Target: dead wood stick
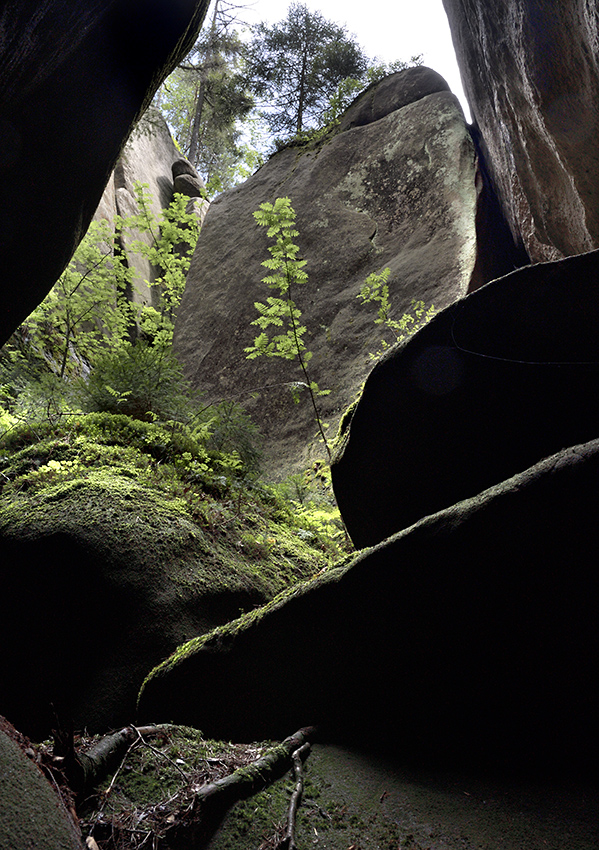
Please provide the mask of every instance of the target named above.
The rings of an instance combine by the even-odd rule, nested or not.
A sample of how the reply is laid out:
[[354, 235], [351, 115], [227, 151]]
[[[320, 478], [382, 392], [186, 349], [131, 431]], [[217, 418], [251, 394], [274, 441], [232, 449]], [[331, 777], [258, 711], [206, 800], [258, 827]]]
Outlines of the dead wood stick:
[[128, 726], [119, 731], [103, 737], [85, 753], [76, 753], [73, 744], [72, 733], [55, 733], [55, 752], [60, 751], [59, 759], [63, 762], [62, 767], [70, 788], [77, 794], [85, 793], [102, 782], [120, 763], [132, 745], [140, 739], [141, 734], [157, 734], [161, 731], [160, 727], [140, 727]]
[[192, 808], [183, 819], [168, 830], [168, 841], [174, 846], [185, 837], [186, 846], [192, 846], [198, 850], [206, 847], [225, 814], [234, 803], [252, 796], [286, 774], [292, 765], [292, 754], [302, 747], [316, 731], [315, 727], [304, 727], [271, 749], [262, 757], [249, 765], [238, 769], [228, 776], [201, 787], [195, 794]]
[[289, 808], [286, 834], [277, 846], [276, 850], [297, 850], [297, 846], [295, 838], [297, 816], [297, 812], [301, 803], [303, 791], [303, 763], [310, 753], [310, 743], [306, 743], [292, 753], [294, 778], [296, 782], [291, 798]]
[[228, 808], [232, 803], [252, 796], [282, 776], [289, 770], [292, 754], [302, 746], [315, 731], [315, 727], [304, 727], [271, 749], [261, 758], [247, 766], [238, 769], [228, 776], [200, 788], [196, 794], [195, 801], [202, 809], [208, 809], [214, 806]]

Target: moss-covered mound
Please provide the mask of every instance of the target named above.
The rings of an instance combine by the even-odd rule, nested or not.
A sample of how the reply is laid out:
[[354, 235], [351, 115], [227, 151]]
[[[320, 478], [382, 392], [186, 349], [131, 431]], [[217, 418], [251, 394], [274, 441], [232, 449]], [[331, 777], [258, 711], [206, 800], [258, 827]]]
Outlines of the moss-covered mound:
[[73, 820], [50, 784], [41, 771], [24, 752], [28, 743], [4, 718], [0, 717], [0, 850], [18, 850], [28, 848], [39, 850], [77, 850], [82, 847]]
[[33, 737], [49, 729], [49, 703], [74, 718], [76, 726], [99, 728], [129, 721], [138, 687], [149, 669], [181, 643], [271, 598], [283, 588], [327, 568], [336, 548], [302, 512], [294, 513], [274, 492], [261, 487], [249, 488], [229, 473], [220, 458], [210, 455], [187, 434], [117, 416], [94, 414], [59, 425], [13, 432], [0, 460], [0, 537], [3, 554], [0, 640], [4, 650], [0, 673], [3, 683], [3, 711]]

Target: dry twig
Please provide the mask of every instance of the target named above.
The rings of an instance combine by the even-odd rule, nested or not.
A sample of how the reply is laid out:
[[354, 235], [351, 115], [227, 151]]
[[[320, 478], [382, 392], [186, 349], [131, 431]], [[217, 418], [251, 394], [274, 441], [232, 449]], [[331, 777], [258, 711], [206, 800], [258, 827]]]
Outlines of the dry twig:
[[310, 753], [310, 744], [306, 742], [292, 753], [293, 765], [293, 770], [296, 783], [291, 797], [288, 816], [286, 833], [284, 837], [277, 846], [277, 850], [297, 850], [297, 847], [295, 838], [297, 814], [300, 805], [303, 792], [303, 763]]

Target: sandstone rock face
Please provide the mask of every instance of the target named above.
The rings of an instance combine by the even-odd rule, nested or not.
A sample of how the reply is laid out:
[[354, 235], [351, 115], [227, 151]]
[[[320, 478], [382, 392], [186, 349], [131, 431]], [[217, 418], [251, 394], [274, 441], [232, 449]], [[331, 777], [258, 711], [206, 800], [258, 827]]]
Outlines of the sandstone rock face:
[[[123, 150], [107, 185], [95, 214], [94, 219], [105, 219], [113, 226], [116, 215], [124, 217], [140, 213], [136, 198], [135, 184], [147, 184], [147, 190], [151, 199], [150, 210], [156, 221], [160, 218], [161, 213], [172, 201], [174, 191], [189, 194], [173, 184], [172, 168], [177, 162], [179, 170], [184, 166], [165, 120], [159, 111], [150, 107], [136, 127]], [[131, 297], [135, 303], [152, 304], [156, 299], [149, 285], [159, 276], [148, 260], [139, 254], [130, 251], [127, 257], [136, 271]], [[126, 251], [133, 241], [140, 240], [151, 246], [152, 238], [149, 234], [125, 231], [121, 235], [122, 244]], [[187, 162], [185, 168], [190, 180], [194, 177], [201, 190], [202, 182], [193, 166]], [[198, 206], [197, 214], [202, 222], [208, 203]]]
[[42, 300], [61, 273], [89, 225], [126, 138], [164, 77], [192, 47], [208, 5], [207, 0], [159, 0], [150, 4], [137, 0], [101, 0], [91, 5], [83, 0], [7, 0], [0, 11], [0, 192], [0, 245], [3, 261], [3, 307], [0, 318], [0, 344]]
[[[208, 737], [253, 741], [310, 723], [320, 725], [325, 739], [335, 737], [414, 757], [420, 765], [426, 758], [447, 759], [453, 770], [465, 761], [502, 767], [594, 769], [599, 748], [596, 720], [599, 698], [594, 683], [599, 640], [596, 624], [599, 586], [596, 575], [595, 536], [599, 470], [599, 440], [560, 452], [501, 484], [425, 519], [381, 544], [266, 607], [261, 616], [251, 615], [202, 640], [191, 643], [155, 671], [141, 695], [140, 721], [162, 716], [201, 728]], [[205, 698], [207, 681], [211, 683], [209, 700]]]
[[29, 744], [4, 718], [0, 716], [0, 850], [18, 850], [28, 848], [39, 850], [81, 850], [83, 845], [73, 822], [51, 785], [39, 768], [24, 752]]
[[[322, 402], [322, 417], [335, 425], [343, 408], [351, 402], [372, 365], [369, 354], [380, 346], [381, 333], [374, 308], [362, 306], [356, 297], [368, 274], [389, 267], [394, 314], [399, 318], [415, 297], [441, 309], [469, 291], [476, 258], [475, 218], [477, 198], [474, 149], [459, 105], [439, 76], [421, 67], [403, 72], [379, 84], [386, 91], [382, 103], [403, 105], [387, 114], [377, 107], [373, 122], [341, 132], [318, 149], [289, 147], [278, 153], [248, 181], [218, 198], [210, 207], [192, 264], [175, 331], [175, 348], [195, 386], [205, 389], [209, 401], [233, 396], [246, 405], [265, 435], [271, 469], [287, 468], [306, 459], [302, 454], [317, 430], [307, 399], [295, 406], [288, 385], [303, 378], [296, 364], [276, 359], [245, 361], [244, 350], [259, 332], [248, 323], [257, 316], [253, 303], [271, 294], [262, 281], [269, 242], [263, 228], [258, 228], [251, 214], [264, 202], [288, 195], [297, 213], [299, 251], [306, 260], [309, 283], [294, 295], [308, 329], [307, 346], [314, 354], [310, 367], [320, 387], [332, 391]], [[324, 449], [316, 443], [314, 455], [324, 457]], [[377, 90], [371, 90], [368, 100], [377, 103]]]
[[599, 155], [596, 144], [599, 127], [599, 11], [597, 4], [579, 0], [564, 3], [542, 0], [444, 0], [468, 100], [486, 147], [490, 169], [515, 236], [522, 240], [532, 260], [539, 262], [588, 251], [599, 246]]
[[357, 546], [373, 545], [426, 516], [476, 494], [567, 446], [595, 438], [599, 432], [599, 403], [596, 396], [599, 377], [599, 251], [554, 262], [526, 267], [495, 281], [448, 308], [376, 366], [366, 382], [361, 399], [346, 423], [332, 469], [333, 485], [348, 531]]

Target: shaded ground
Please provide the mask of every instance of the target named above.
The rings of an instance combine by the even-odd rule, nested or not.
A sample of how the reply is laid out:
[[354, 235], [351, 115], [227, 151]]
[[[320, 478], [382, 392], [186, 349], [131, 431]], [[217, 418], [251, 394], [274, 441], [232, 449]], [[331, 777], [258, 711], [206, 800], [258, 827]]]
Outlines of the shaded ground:
[[[599, 788], [570, 781], [513, 782], [405, 769], [340, 747], [316, 745], [307, 763], [305, 800], [298, 821], [297, 847], [325, 850], [467, 850], [594, 850], [599, 846]], [[285, 800], [292, 783], [286, 778], [271, 788], [233, 809], [210, 845], [210, 850], [266, 849], [275, 846], [270, 839], [276, 831], [278, 817], [285, 818]]]

